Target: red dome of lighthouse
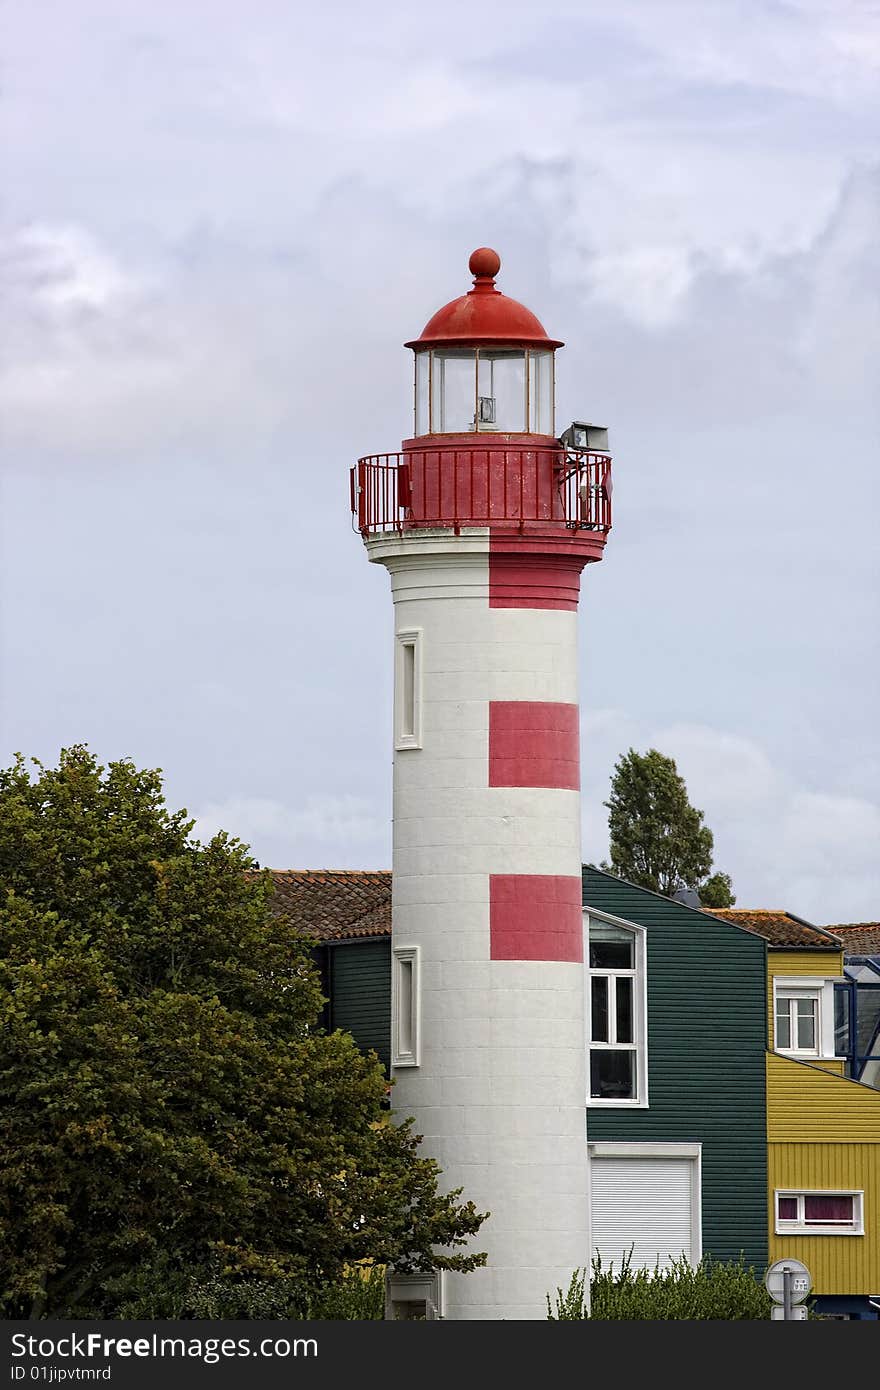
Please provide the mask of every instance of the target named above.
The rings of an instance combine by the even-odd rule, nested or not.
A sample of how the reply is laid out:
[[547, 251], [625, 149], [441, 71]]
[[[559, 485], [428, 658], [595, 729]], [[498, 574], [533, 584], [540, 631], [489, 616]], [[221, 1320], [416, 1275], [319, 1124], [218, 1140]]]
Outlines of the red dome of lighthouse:
[[473, 251], [469, 261], [469, 268], [474, 277], [473, 289], [439, 309], [427, 323], [419, 338], [408, 342], [404, 346], [417, 349], [456, 344], [465, 346], [504, 345], [554, 349], [563, 345], [561, 341], [550, 339], [540, 321], [527, 307], [496, 289], [495, 278], [502, 264], [498, 255], [492, 248], [483, 247]]

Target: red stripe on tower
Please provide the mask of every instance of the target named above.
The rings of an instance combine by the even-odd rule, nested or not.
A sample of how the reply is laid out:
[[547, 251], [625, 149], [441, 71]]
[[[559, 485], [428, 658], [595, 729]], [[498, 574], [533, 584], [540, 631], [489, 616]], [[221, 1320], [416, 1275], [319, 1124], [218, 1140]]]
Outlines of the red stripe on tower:
[[552, 875], [509, 875], [491, 874], [490, 879], [490, 959], [495, 960], [517, 960], [583, 962], [582, 888], [580, 877]]
[[489, 785], [495, 787], [534, 787], [578, 790], [580, 785], [578, 705], [558, 702], [518, 701], [492, 701], [489, 708]]

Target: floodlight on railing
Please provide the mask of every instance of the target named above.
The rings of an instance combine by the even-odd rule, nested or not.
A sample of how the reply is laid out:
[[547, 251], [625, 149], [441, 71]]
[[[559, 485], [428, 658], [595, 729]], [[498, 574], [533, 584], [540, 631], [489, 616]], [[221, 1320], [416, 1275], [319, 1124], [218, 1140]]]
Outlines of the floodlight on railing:
[[608, 428], [581, 421], [574, 421], [559, 438], [559, 442], [565, 447], [573, 449], [598, 453], [609, 453]]

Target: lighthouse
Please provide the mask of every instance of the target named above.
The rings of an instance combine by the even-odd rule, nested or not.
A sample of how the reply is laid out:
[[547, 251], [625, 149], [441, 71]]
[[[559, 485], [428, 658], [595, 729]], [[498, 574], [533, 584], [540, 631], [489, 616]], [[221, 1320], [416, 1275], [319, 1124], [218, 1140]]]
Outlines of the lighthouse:
[[392, 991], [392, 1109], [401, 1118], [413, 1115], [424, 1153], [438, 1161], [445, 1184], [490, 1213], [471, 1245], [488, 1253], [487, 1266], [467, 1274], [448, 1272], [425, 1282], [427, 1315], [458, 1319], [545, 1319], [547, 1297], [590, 1262], [584, 969], [581, 876], [577, 614], [582, 570], [601, 558], [610, 524], [610, 462], [605, 431], [579, 422], [558, 438], [555, 421], [555, 341], [531, 311], [496, 288], [500, 256], [482, 247], [469, 257], [474, 286], [433, 314], [419, 337], [406, 344], [414, 352], [414, 429], [398, 452], [363, 457], [352, 470], [350, 504], [369, 558], [389, 571], [394, 615]]

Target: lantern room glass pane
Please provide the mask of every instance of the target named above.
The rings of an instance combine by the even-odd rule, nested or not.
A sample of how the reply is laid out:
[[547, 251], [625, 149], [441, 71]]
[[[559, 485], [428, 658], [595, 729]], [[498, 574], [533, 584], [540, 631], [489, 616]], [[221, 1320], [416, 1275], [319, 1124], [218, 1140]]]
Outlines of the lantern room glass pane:
[[526, 372], [525, 354], [522, 350], [480, 348], [478, 359], [478, 408], [479, 418], [477, 426], [478, 430], [522, 433], [527, 431]]
[[529, 432], [550, 435], [555, 435], [553, 397], [553, 385], [554, 355], [552, 351], [529, 352]]
[[427, 350], [415, 354], [415, 427], [414, 432], [416, 436], [430, 433], [429, 398], [430, 355]]
[[432, 354], [431, 393], [432, 433], [456, 433], [473, 431], [476, 402], [475, 353], [473, 349], [434, 349]]

